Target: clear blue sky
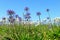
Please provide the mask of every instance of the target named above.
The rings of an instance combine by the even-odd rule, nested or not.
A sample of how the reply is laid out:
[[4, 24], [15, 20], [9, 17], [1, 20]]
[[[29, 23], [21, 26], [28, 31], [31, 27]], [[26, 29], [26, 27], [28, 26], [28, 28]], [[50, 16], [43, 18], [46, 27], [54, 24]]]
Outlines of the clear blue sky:
[[56, 17], [60, 17], [60, 0], [0, 0], [0, 18], [5, 17], [7, 17], [8, 16], [6, 12], [8, 9], [11, 9], [15, 11], [16, 13], [17, 14], [22, 17], [23, 15], [22, 14], [24, 11], [24, 9], [26, 6], [30, 8], [29, 12], [31, 13], [32, 18], [30, 19], [34, 20], [38, 20], [38, 17], [36, 16], [36, 12], [40, 11], [41, 13], [41, 19], [43, 19], [47, 17], [48, 17], [48, 15], [46, 11], [47, 8], [50, 9], [50, 14], [52, 19]]

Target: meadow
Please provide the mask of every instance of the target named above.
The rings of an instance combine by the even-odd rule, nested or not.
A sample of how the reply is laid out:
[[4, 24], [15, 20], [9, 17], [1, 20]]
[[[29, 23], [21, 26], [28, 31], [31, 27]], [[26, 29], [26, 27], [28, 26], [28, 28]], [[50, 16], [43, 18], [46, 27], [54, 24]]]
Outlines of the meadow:
[[[39, 24], [38, 25], [37, 24], [36, 25], [34, 23], [30, 24], [30, 20], [32, 20], [32, 19], [30, 19], [32, 17], [30, 16], [31, 14], [30, 15], [29, 8], [28, 7], [25, 8], [24, 11], [26, 11], [26, 13], [23, 13], [23, 18], [20, 17], [19, 15], [15, 14], [15, 12], [13, 10], [7, 10], [7, 14], [8, 14], [8, 16], [7, 19], [5, 17], [3, 17], [1, 22], [2, 25], [0, 25], [0, 40], [60, 40], [60, 19], [59, 18], [54, 19], [54, 22], [55, 24], [52, 24], [53, 23], [51, 19], [51, 18], [49, 13], [49, 9], [46, 10], [47, 13], [48, 13], [48, 17], [46, 18], [46, 20], [43, 21], [44, 22], [43, 24], [41, 24], [41, 18], [40, 18], [41, 12], [38, 12], [36, 14], [38, 16], [38, 19], [37, 20], [39, 21]], [[47, 23], [45, 23], [48, 20], [48, 22]], [[6, 24], [6, 22], [8, 23]], [[26, 22], [25, 24], [24, 22]], [[56, 24], [56, 22], [58, 23]], [[39, 20], [38, 20], [39, 19]], [[7, 21], [6, 20], [7, 20]], [[23, 22], [22, 22], [23, 21]], [[22, 23], [22, 24], [21, 24]], [[45, 23], [45, 24], [44, 24]], [[57, 25], [58, 24], [58, 25]]]
[[52, 24], [50, 28], [49, 25], [44, 25], [42, 24], [37, 26], [33, 25], [23, 25], [19, 24], [21, 25], [0, 25], [0, 40], [60, 40], [60, 26], [53, 25]]

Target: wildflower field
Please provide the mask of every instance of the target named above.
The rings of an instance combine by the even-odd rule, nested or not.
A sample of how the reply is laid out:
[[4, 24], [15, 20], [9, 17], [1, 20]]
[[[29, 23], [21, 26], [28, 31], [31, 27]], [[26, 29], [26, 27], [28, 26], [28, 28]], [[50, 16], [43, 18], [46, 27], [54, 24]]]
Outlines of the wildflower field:
[[[23, 13], [23, 18], [22, 18], [18, 15], [12, 10], [7, 10], [8, 17], [7, 18], [3, 17], [1, 22], [0, 23], [0, 40], [60, 40], [60, 19], [58, 18], [54, 19], [54, 21], [52, 21], [49, 13], [49, 9], [46, 9], [47, 14], [48, 12], [48, 17], [45, 19], [47, 20], [44, 20], [42, 24], [40, 16], [41, 14], [41, 12], [37, 12], [36, 14], [38, 17], [38, 23], [37, 21], [35, 25], [35, 22], [29, 20], [33, 20], [29, 18], [31, 18], [30, 14], [31, 15], [30, 11], [29, 13], [28, 10], [30, 8], [26, 7], [24, 10], [27, 12], [25, 13]], [[47, 21], [48, 19], [48, 23]], [[32, 23], [31, 24], [31, 22], [32, 22]], [[47, 23], [46, 24], [46, 22], [47, 22]]]
[[39, 26], [31, 25], [1, 25], [0, 28], [0, 40], [60, 40], [60, 26], [52, 25], [53, 26], [49, 28], [49, 25], [37, 25]]
[[60, 5], [60, 0], [0, 0], [0, 40], [60, 40], [60, 6], [59, 3]]
[[[36, 12], [36, 14], [34, 18], [32, 18], [34, 16], [34, 12], [32, 16], [30, 12], [30, 8], [29, 7], [25, 7], [23, 12], [22, 12], [22, 15], [18, 14], [15, 13], [15, 11], [11, 9], [8, 9], [7, 12], [6, 12], [8, 16], [2, 18], [2, 20], [0, 20], [0, 40], [60, 40], [60, 18], [59, 17], [58, 18], [57, 17], [52, 19], [51, 15], [50, 14], [51, 13], [49, 8], [46, 9], [45, 11], [46, 11], [46, 14], [43, 16], [44, 18], [42, 19], [41, 15], [43, 15], [43, 13], [39, 11]], [[46, 14], [49, 16], [46, 16]], [[37, 19], [36, 17], [38, 17]], [[20, 15], [20, 16], [19, 15]], [[22, 17], [21, 17], [22, 16]], [[45, 17], [44, 16], [45, 16]], [[32, 19], [31, 18], [32, 18]], [[35, 19], [34, 19], [35, 18]], [[44, 18], [45, 18], [45, 19]], [[33, 19], [33, 20], [32, 20]]]

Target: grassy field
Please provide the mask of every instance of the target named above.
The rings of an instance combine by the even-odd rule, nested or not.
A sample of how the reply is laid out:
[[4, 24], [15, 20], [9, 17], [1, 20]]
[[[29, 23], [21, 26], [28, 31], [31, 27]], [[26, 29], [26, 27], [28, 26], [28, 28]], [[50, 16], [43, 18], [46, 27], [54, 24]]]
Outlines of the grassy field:
[[49, 27], [49, 25], [40, 25], [36, 26], [32, 25], [12, 25], [14, 26], [10, 25], [1, 25], [0, 28], [0, 40], [60, 40], [60, 26], [52, 25], [52, 27]]

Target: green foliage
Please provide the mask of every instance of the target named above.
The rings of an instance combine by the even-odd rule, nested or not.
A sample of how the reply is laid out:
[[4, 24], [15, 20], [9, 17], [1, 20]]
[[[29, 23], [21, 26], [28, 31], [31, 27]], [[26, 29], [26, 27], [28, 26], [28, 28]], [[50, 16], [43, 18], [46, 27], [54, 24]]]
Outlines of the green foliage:
[[36, 26], [32, 25], [3, 25], [1, 26], [0, 27], [0, 40], [59, 40], [60, 38], [60, 26], [52, 25], [50, 29], [49, 26], [50, 25], [40, 25]]

